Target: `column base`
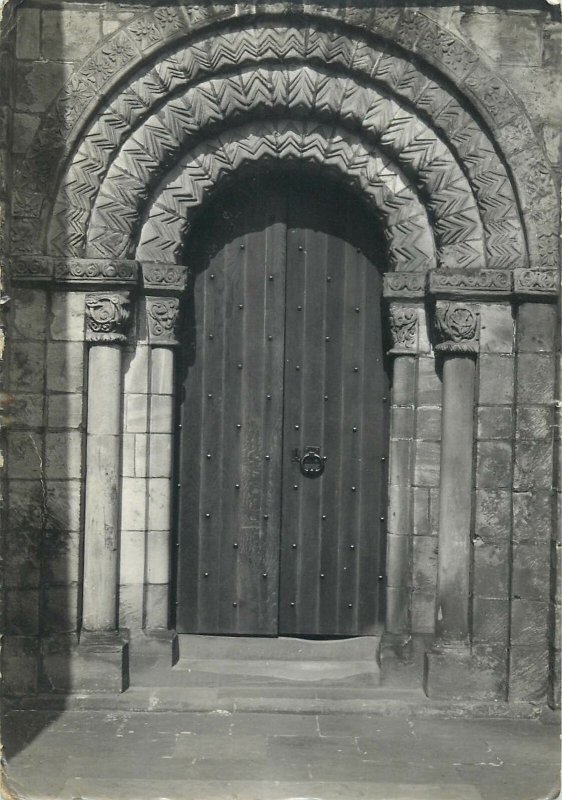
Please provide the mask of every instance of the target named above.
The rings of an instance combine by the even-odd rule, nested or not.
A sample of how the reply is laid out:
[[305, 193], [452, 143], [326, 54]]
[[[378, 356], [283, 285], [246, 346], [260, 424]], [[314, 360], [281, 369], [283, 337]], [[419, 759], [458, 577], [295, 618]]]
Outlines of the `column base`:
[[43, 641], [42, 646], [41, 682], [43, 689], [62, 692], [123, 692], [129, 687], [129, 647], [128, 636], [123, 632], [83, 632], [79, 638], [75, 635], [71, 637], [52, 637]]
[[389, 633], [385, 632], [382, 638], [379, 653], [381, 672], [381, 684], [386, 687], [405, 688], [411, 688], [421, 686], [423, 681], [425, 653], [432, 637], [423, 634], [417, 635]]
[[477, 700], [505, 700], [507, 684], [507, 653], [504, 647], [481, 645], [470, 646], [463, 643], [446, 644], [437, 642], [425, 653], [424, 680], [423, 688], [427, 696], [434, 699]]

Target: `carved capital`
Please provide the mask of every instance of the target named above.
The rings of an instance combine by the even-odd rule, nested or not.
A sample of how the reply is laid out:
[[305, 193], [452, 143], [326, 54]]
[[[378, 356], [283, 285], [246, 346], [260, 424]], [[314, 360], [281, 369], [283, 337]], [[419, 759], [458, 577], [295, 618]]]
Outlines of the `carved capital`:
[[418, 347], [418, 328], [419, 324], [418, 311], [416, 307], [409, 306], [398, 303], [390, 303], [389, 308], [389, 323], [392, 345], [389, 354], [395, 355], [404, 354], [416, 354]]
[[148, 327], [149, 343], [154, 346], [174, 346], [178, 344], [177, 335], [177, 329], [179, 318], [179, 310], [180, 302], [178, 298], [174, 297], [164, 297], [156, 296], [146, 298], [147, 319]]
[[121, 343], [126, 341], [126, 331], [130, 318], [130, 301], [129, 292], [119, 291], [121, 292], [99, 292], [87, 294], [85, 303], [86, 321], [86, 340], [90, 342]]
[[387, 299], [414, 299], [423, 298], [425, 294], [427, 281], [427, 274], [424, 272], [388, 272], [383, 275], [383, 296]]
[[143, 285], [146, 290], [154, 294], [162, 292], [169, 296], [172, 294], [180, 294], [184, 292], [188, 284], [190, 276], [190, 271], [188, 267], [171, 263], [145, 262], [141, 264], [142, 270]]
[[430, 273], [429, 288], [431, 294], [445, 298], [458, 299], [473, 297], [477, 299], [488, 297], [493, 298], [511, 295], [512, 284], [510, 271], [504, 270], [489, 270], [441, 271]]
[[559, 273], [555, 270], [547, 270], [515, 269], [513, 274], [514, 290], [515, 294], [524, 296], [551, 297], [556, 300], [559, 288]]
[[438, 301], [435, 308], [435, 326], [439, 341], [434, 350], [440, 352], [475, 354], [479, 352], [480, 306], [470, 303]]

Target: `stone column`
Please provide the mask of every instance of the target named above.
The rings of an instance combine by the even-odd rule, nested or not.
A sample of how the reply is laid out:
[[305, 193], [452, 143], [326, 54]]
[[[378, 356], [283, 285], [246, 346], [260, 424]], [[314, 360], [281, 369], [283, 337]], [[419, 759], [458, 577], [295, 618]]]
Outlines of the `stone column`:
[[425, 687], [429, 696], [450, 696], [451, 691], [457, 691], [463, 680], [473, 680], [469, 633], [469, 618], [473, 469], [476, 358], [479, 350], [480, 308], [476, 303], [438, 300], [435, 307], [435, 327], [439, 341], [434, 348], [443, 360], [443, 397], [440, 480], [438, 577], [436, 619], [437, 640], [427, 656]]
[[85, 506], [83, 607], [81, 649], [89, 651], [80, 672], [79, 684], [84, 688], [123, 690], [126, 686], [126, 645], [117, 634], [117, 605], [120, 511], [121, 381], [122, 344], [126, 341], [125, 332], [130, 316], [128, 291], [87, 293], [85, 302], [86, 322], [86, 341], [90, 343], [88, 359], [88, 401]]

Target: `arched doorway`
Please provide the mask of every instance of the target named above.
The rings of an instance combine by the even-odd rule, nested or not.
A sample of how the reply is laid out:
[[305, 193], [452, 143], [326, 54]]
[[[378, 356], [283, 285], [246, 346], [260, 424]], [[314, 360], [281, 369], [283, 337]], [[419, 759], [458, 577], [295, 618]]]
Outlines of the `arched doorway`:
[[205, 210], [188, 238], [184, 260], [193, 268], [194, 280], [185, 315], [187, 328], [179, 358], [180, 416], [177, 587], [177, 631], [204, 634], [327, 636], [372, 635], [382, 621], [387, 383], [383, 357], [381, 299], [384, 246], [372, 214], [353, 196], [334, 183], [301, 174], [258, 174], [223, 191]]

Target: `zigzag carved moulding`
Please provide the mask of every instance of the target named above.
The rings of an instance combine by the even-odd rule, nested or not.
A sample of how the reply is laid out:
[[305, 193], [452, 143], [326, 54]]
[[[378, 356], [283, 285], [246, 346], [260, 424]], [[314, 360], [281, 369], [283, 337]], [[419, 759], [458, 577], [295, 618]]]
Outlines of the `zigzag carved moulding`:
[[[204, 38], [146, 68], [107, 105], [106, 110], [94, 123], [78, 151], [64, 184], [60, 201], [65, 205], [64, 194], [70, 191], [78, 195], [72, 222], [74, 227], [83, 229], [87, 225], [88, 214], [111, 159], [130, 134], [165, 96], [213, 73], [241, 68], [264, 60], [288, 62], [306, 59], [308, 63], [321, 64], [335, 74], [343, 69], [354, 71], [363, 81], [382, 86], [414, 108], [444, 135], [462, 163], [478, 205], [480, 216], [488, 221], [487, 230], [493, 230], [493, 235], [488, 237], [488, 255], [492, 265], [516, 267], [526, 264], [525, 251], [513, 192], [505, 170], [491, 142], [465, 109], [443, 88], [406, 60], [373, 45], [359, 35], [353, 39], [334, 32], [330, 33], [311, 26], [291, 27], [276, 24], [275, 28], [264, 26]], [[459, 257], [464, 258], [463, 266], [469, 266], [468, 254], [457, 248]], [[425, 145], [421, 136], [413, 145], [423, 151]], [[61, 240], [58, 244], [63, 251], [72, 242]], [[308, 107], [304, 97], [303, 110]]]
[[[264, 122], [257, 132], [252, 125], [226, 132], [215, 140], [203, 144], [178, 162], [155, 195], [140, 236], [137, 257], [143, 261], [175, 261], [179, 256], [184, 239], [191, 223], [190, 217], [219, 183], [242, 168], [255, 167], [257, 163], [305, 165], [337, 176], [365, 197], [384, 221], [389, 253], [389, 268], [416, 271], [435, 267], [433, 235], [424, 208], [411, 188], [385, 159], [367, 150], [357, 138], [333, 128], [299, 120]], [[91, 228], [88, 249], [92, 253], [111, 242], [111, 247], [119, 246], [120, 231], [111, 226], [116, 211], [112, 204], [100, 218], [104, 227]]]
[[[458, 244], [463, 243], [466, 254], [462, 261], [468, 266], [483, 266], [485, 258], [482, 248], [483, 231], [475, 199], [467, 180], [446, 146], [430, 128], [392, 100], [383, 97], [375, 90], [364, 88], [347, 78], [335, 78], [308, 68], [284, 70], [265, 69], [242, 75], [208, 81], [173, 99], [146, 121], [128, 140], [109, 169], [95, 202], [90, 224], [94, 229], [100, 225], [100, 208], [113, 211], [113, 224], [124, 230], [121, 220], [134, 221], [142, 216], [143, 204], [166, 164], [171, 162], [207, 129], [212, 130], [219, 124], [246, 118], [250, 107], [252, 116], [279, 115], [287, 110], [297, 112], [307, 106], [311, 116], [342, 121], [353, 129], [361, 127], [365, 137], [396, 161], [405, 174], [416, 184], [432, 218], [441, 261], [458, 266]], [[82, 249], [85, 232], [80, 222], [83, 218], [79, 195], [72, 183], [58, 212], [59, 233], [54, 239], [64, 241], [64, 248]], [[131, 239], [124, 255], [134, 247], [132, 226]]]

